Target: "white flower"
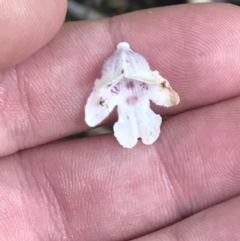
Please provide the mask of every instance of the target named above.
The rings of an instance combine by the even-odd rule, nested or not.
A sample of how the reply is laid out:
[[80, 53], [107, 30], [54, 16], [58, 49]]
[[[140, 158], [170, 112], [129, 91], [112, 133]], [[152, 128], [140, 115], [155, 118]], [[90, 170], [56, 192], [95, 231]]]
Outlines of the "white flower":
[[141, 138], [143, 143], [149, 145], [156, 141], [160, 134], [160, 127], [162, 120], [161, 116], [154, 113], [150, 108], [150, 100], [158, 105], [169, 107], [178, 104], [180, 99], [177, 93], [173, 91], [168, 81], [160, 76], [158, 71], [151, 71], [148, 63], [144, 57], [132, 51], [128, 43], [124, 42], [118, 44], [117, 49], [113, 55], [105, 62], [102, 72], [102, 78], [96, 79], [94, 87], [85, 107], [85, 121], [89, 126], [94, 127], [103, 121], [117, 105], [118, 116], [118, 120], [114, 125], [114, 134], [120, 144], [124, 147], [131, 148], [137, 144], [138, 138]]

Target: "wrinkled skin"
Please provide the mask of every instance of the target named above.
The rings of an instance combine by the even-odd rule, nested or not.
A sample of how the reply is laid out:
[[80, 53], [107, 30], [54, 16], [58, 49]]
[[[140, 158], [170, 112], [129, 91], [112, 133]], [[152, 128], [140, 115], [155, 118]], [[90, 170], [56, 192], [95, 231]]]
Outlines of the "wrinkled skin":
[[[240, 214], [240, 152], [239, 144], [240, 132], [240, 47], [239, 43], [240, 33], [240, 8], [229, 5], [186, 5], [147, 10], [100, 21], [87, 21], [71, 23], [62, 25], [66, 9], [66, 0], [13, 0], [0, 2], [0, 47], [0, 143], [0, 233], [1, 241], [28, 240], [74, 240], [93, 241], [98, 240], [111, 241], [135, 239], [140, 241], [171, 240], [239, 240], [240, 234], [239, 224]], [[103, 61], [110, 55], [119, 41], [128, 41], [132, 47], [148, 59], [153, 69], [158, 69], [180, 95], [181, 101], [177, 107], [167, 109], [155, 107], [155, 111], [164, 115], [175, 115], [163, 123], [161, 138], [149, 147], [140, 143], [132, 150], [122, 148], [111, 135], [58, 142], [58, 138], [89, 129], [84, 122], [84, 106], [93, 86], [94, 79], [99, 76]], [[117, 119], [115, 114], [104, 123], [112, 123]]]

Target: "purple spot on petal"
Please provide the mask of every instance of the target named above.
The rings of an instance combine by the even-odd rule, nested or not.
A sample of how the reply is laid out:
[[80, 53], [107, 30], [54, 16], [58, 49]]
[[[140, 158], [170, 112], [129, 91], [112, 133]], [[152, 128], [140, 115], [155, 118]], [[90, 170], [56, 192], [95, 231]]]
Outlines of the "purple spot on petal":
[[130, 81], [126, 82], [126, 85], [127, 89], [133, 89], [134, 87], [134, 82], [133, 81]]
[[126, 103], [129, 105], [135, 105], [137, 103], [138, 99], [138, 97], [136, 96], [129, 96], [128, 98], [127, 96]]
[[117, 84], [111, 88], [111, 93], [116, 94], [118, 94], [120, 90], [120, 88], [119, 83]]
[[148, 90], [148, 85], [145, 83], [141, 82], [140, 85], [142, 89], [147, 90]]

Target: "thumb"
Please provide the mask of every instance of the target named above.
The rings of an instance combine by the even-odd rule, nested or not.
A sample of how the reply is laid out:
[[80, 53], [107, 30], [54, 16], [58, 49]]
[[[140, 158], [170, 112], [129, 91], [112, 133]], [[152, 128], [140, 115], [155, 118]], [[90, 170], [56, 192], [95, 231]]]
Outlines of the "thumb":
[[0, 71], [10, 67], [28, 57], [48, 42], [56, 33], [58, 31], [64, 20], [67, 4], [67, 0], [9, 0], [0, 1], [0, 57]]

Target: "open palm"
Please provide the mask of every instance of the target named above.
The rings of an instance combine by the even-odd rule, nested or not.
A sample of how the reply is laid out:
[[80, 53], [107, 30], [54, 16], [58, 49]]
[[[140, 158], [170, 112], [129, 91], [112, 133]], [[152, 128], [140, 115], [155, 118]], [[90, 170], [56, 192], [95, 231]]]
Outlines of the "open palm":
[[[14, 0], [12, 4], [3, 3], [3, 10], [0, 14], [0, 29], [2, 33], [0, 37], [0, 143], [0, 236], [2, 241], [25, 240], [77, 240], [89, 241], [96, 240], [111, 241], [135, 239], [141, 241], [148, 240], [239, 240], [240, 234], [239, 222], [240, 216], [240, 146], [239, 142], [240, 132], [240, 47], [239, 43], [240, 33], [239, 21], [240, 11], [237, 7], [222, 4], [216, 5], [186, 5], [143, 11], [99, 21], [88, 21], [65, 24], [51, 42], [49, 42], [61, 26], [65, 14], [66, 0], [22, 1]], [[135, 148], [129, 150], [121, 147], [112, 134], [75, 140], [57, 141], [65, 136], [89, 129], [84, 122], [84, 106], [92, 88], [94, 79], [99, 76], [102, 63], [112, 52], [119, 41], [128, 41], [136, 51], [147, 57], [153, 69], [158, 69], [162, 75], [168, 79], [181, 98], [181, 105], [168, 109], [154, 107], [157, 113], [173, 116], [163, 123], [161, 136], [154, 145], [146, 146], [139, 142]], [[117, 119], [115, 114], [104, 123], [112, 123]]]

